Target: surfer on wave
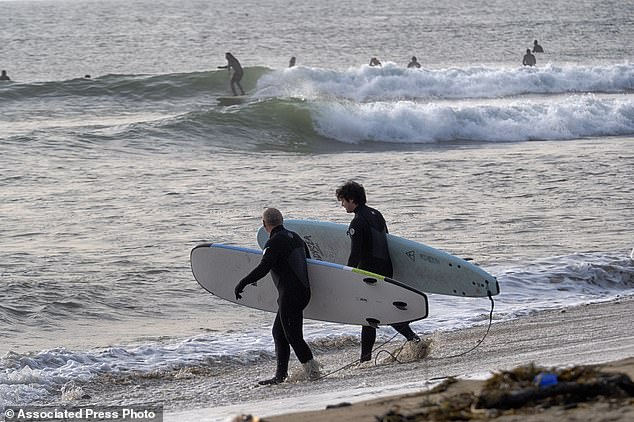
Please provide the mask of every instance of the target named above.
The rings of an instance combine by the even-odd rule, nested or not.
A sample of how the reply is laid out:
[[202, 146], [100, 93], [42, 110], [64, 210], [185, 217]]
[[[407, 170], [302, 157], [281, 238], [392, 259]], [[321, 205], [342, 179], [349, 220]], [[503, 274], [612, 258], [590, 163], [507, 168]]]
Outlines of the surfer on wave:
[[243, 69], [239, 61], [228, 51], [225, 56], [228, 62], [228, 64], [224, 66], [218, 66], [219, 69], [227, 69], [230, 71], [232, 67], [234, 71], [230, 84], [234, 96], [238, 96], [235, 86], [236, 84], [240, 90], [242, 95], [246, 95], [240, 83], [244, 73]]

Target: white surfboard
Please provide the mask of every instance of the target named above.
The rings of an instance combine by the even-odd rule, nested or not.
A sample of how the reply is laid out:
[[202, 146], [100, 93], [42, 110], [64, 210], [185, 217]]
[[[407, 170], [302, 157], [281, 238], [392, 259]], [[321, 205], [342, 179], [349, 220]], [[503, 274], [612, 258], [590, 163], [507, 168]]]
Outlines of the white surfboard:
[[[388, 233], [388, 247], [394, 270], [393, 279], [423, 292], [468, 297], [485, 297], [499, 294], [499, 285], [496, 278], [479, 267], [465, 260], [426, 245], [396, 236]], [[285, 220], [284, 225], [287, 229], [298, 233], [308, 245], [312, 258], [346, 265], [350, 254], [351, 241], [347, 233], [348, 225], [310, 220]], [[258, 244], [263, 247], [268, 239], [268, 234], [262, 226], [257, 233]]]
[[[424, 294], [390, 279], [371, 273], [332, 263], [308, 259], [308, 272], [311, 289], [311, 299], [304, 312], [304, 318], [349, 324], [377, 326], [402, 322], [409, 322], [425, 318], [428, 314], [427, 298]], [[278, 294], [270, 274], [258, 281], [256, 285], [247, 285], [240, 300], [236, 300], [234, 290], [237, 283], [254, 268], [258, 265], [262, 257], [262, 251], [221, 244], [201, 244], [192, 249], [190, 258], [193, 275], [200, 285], [214, 295], [235, 303], [264, 311], [277, 312], [278, 307], [277, 302]]]

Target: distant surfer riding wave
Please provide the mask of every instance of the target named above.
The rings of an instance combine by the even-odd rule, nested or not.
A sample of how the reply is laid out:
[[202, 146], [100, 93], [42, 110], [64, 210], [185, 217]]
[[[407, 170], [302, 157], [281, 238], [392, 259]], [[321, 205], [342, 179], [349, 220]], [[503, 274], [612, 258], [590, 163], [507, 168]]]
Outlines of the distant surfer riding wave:
[[225, 56], [228, 62], [228, 64], [224, 66], [218, 66], [219, 69], [227, 69], [230, 71], [232, 67], [234, 71], [230, 84], [234, 97], [238, 95], [235, 87], [237, 85], [240, 90], [242, 95], [246, 95], [240, 83], [240, 81], [244, 75], [244, 71], [239, 61], [230, 52], [226, 52]]

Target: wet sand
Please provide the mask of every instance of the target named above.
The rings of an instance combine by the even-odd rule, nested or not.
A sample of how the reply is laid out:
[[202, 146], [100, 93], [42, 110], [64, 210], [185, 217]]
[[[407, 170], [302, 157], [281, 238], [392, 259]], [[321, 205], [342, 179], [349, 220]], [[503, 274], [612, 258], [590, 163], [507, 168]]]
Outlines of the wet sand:
[[[402, 416], [413, 415], [420, 411], [423, 403], [463, 393], [478, 394], [484, 384], [484, 380], [499, 372], [530, 364], [551, 368], [599, 364], [604, 371], [622, 372], [634, 379], [634, 298], [626, 297], [617, 300], [528, 315], [509, 322], [494, 323], [484, 342], [474, 350], [462, 356], [452, 358], [458, 352], [468, 350], [482, 338], [487, 326], [433, 334], [429, 357], [404, 363], [379, 363], [375, 365], [350, 369], [316, 382], [311, 390], [309, 382], [286, 383], [280, 386], [254, 390], [267, 403], [249, 402], [257, 397], [250, 397], [239, 406], [231, 406], [241, 410], [232, 415], [251, 414], [270, 422], [310, 421], [374, 421], [392, 411]], [[601, 420], [634, 420], [634, 402], [631, 398], [624, 401], [605, 400], [587, 403], [568, 408], [555, 406], [548, 408], [535, 407], [501, 413], [481, 413], [477, 417], [502, 421]], [[323, 353], [320, 358], [328, 369], [344, 364], [349, 356], [331, 356]], [[429, 395], [430, 389], [450, 377], [458, 379], [443, 392], [435, 395]], [[328, 394], [324, 393], [320, 384], [328, 383]], [[344, 406], [326, 409], [328, 405], [340, 406]]]

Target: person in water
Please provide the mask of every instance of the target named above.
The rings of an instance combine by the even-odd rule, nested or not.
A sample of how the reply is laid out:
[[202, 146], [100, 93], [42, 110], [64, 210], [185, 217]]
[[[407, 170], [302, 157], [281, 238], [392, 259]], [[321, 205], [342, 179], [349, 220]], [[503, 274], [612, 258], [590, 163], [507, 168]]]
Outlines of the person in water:
[[265, 246], [260, 264], [241, 280], [235, 287], [235, 297], [239, 301], [246, 286], [255, 283], [270, 272], [278, 292], [278, 310], [272, 329], [277, 362], [277, 368], [274, 378], [258, 382], [262, 385], [280, 384], [287, 378], [290, 353], [290, 347], [292, 347], [298, 359], [302, 364], [308, 380], [316, 380], [321, 376], [318, 362], [314, 360], [312, 352], [303, 337], [303, 311], [308, 304], [311, 296], [306, 259], [310, 257], [307, 246], [299, 235], [286, 229], [283, 225], [283, 217], [281, 212], [274, 208], [267, 208], [263, 214], [263, 225], [270, 237]]
[[0, 76], [0, 80], [3, 81], [9, 81], [11, 80], [9, 76], [7, 74], [6, 70], [2, 70]]
[[534, 43], [532, 51], [534, 53], [543, 53], [544, 51], [541, 45], [538, 44], [538, 40], [534, 40]]
[[524, 66], [535, 66], [536, 64], [536, 59], [534, 55], [532, 54], [530, 49], [527, 49], [525, 54], [523, 58], [523, 62], [522, 62]]
[[289, 61], [289, 68], [292, 67], [294, 67], [296, 64], [296, 57], [294, 56], [292, 56]]
[[407, 67], [410, 68], [420, 68], [421, 66], [421, 64], [417, 61], [417, 57], [416, 56], [412, 56], [411, 60], [408, 65]]
[[[347, 265], [388, 277], [393, 277], [393, 268], [388, 249], [387, 237], [388, 229], [385, 219], [379, 211], [366, 205], [366, 195], [364, 187], [359, 183], [352, 181], [348, 181], [335, 190], [336, 197], [347, 212], [356, 214], [348, 227], [348, 234], [351, 239], [351, 249]], [[371, 326], [362, 326], [361, 339], [361, 353], [360, 362], [371, 361], [372, 351], [376, 338], [376, 328]], [[418, 342], [422, 341], [413, 331], [408, 323], [398, 323], [391, 326], [409, 341]]]
[[243, 69], [239, 61], [228, 51], [225, 56], [228, 62], [228, 64], [224, 66], [218, 66], [219, 69], [227, 68], [229, 71], [233, 68], [234, 72], [230, 83], [233, 94], [236, 96], [238, 95], [235, 86], [239, 87], [242, 95], [246, 95], [240, 83], [244, 73]]
[[369, 66], [373, 67], [377, 66], [381, 67], [382, 66], [381, 62], [375, 57], [372, 57], [369, 63]]

